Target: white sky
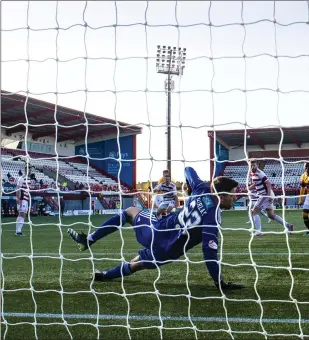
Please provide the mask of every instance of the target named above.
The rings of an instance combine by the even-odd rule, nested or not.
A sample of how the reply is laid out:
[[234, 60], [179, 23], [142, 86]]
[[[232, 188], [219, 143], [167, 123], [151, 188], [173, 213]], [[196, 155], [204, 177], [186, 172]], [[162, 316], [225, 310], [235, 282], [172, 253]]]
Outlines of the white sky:
[[[172, 124], [176, 126], [183, 125], [192, 127], [172, 128], [172, 157], [175, 161], [172, 166], [173, 179], [183, 179], [184, 160], [195, 167], [201, 178], [209, 179], [209, 147], [207, 131], [213, 123], [216, 129], [243, 128], [245, 121], [250, 127], [308, 125], [309, 89], [309, 25], [296, 22], [309, 22], [308, 2], [304, 1], [276, 2], [275, 11], [273, 2], [243, 2], [243, 18], [245, 23], [254, 23], [243, 26], [233, 25], [209, 28], [208, 23], [209, 2], [173, 2], [165, 1], [151, 2], [129, 2], [71, 2], [59, 1], [56, 17], [56, 2], [31, 1], [27, 17], [28, 2], [2, 1], [2, 31], [11, 29], [28, 26], [37, 31], [29, 31], [29, 40], [27, 29], [2, 32], [1, 56], [2, 60], [1, 88], [10, 91], [25, 91], [28, 87], [33, 96], [45, 100], [55, 102], [54, 91], [67, 92], [58, 96], [58, 104], [81, 110], [85, 107], [85, 93], [80, 91], [86, 88], [90, 91], [87, 97], [86, 111], [92, 113], [134, 124], [143, 124], [143, 134], [138, 136], [137, 157], [149, 160], [150, 156], [163, 162], [144, 160], [138, 162], [137, 180], [158, 179], [165, 167], [166, 147], [165, 131], [166, 117], [166, 96], [164, 92], [164, 76], [156, 73], [155, 62], [157, 44], [186, 47], [188, 60], [181, 81], [175, 79], [175, 92], [172, 97]], [[241, 22], [241, 2], [211, 2], [210, 17], [213, 26]], [[27, 42], [29, 42], [29, 56], [32, 61], [58, 57], [61, 61], [87, 56], [93, 60], [79, 59], [58, 63], [58, 80], [56, 76], [57, 61], [31, 62], [28, 79]], [[243, 59], [243, 50], [247, 57], [264, 54], [294, 57], [304, 55], [296, 58], [274, 58], [267, 55]], [[288, 26], [276, 25], [271, 22], [257, 22], [263, 19], [273, 20], [273, 12], [277, 22]], [[282, 92], [296, 91], [297, 92], [277, 95], [277, 81]], [[94, 29], [79, 26], [68, 28], [73, 25], [84, 25], [83, 12], [85, 21]], [[60, 27], [69, 29], [59, 30], [57, 39], [56, 18]], [[212, 99], [210, 91], [212, 81], [215, 92]], [[214, 58], [225, 57], [211, 62], [211, 48]], [[246, 93], [234, 89], [245, 89], [252, 90]], [[115, 61], [115, 50], [118, 58], [130, 58]], [[133, 24], [145, 23], [145, 17], [149, 26]], [[129, 26], [105, 27], [116, 24]], [[178, 20], [180, 28], [166, 25], [176, 25]], [[19, 60], [14, 62], [3, 62], [8, 60]], [[153, 58], [147, 61], [146, 56]], [[116, 95], [110, 92], [116, 90]], [[152, 125], [150, 129], [145, 124]]]

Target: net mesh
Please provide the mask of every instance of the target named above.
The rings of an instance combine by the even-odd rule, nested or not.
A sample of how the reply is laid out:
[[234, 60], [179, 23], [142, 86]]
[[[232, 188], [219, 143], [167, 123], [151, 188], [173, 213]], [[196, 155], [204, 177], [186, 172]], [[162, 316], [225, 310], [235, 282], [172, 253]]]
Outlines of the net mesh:
[[[250, 161], [247, 143], [252, 125], [259, 127], [273, 126], [280, 129], [279, 158], [259, 158], [280, 163], [282, 193], [279, 198], [286, 199], [286, 181], [285, 170], [288, 164], [302, 163], [306, 160], [286, 161], [282, 153], [286, 127], [293, 124], [288, 111], [294, 105], [299, 112], [294, 117], [306, 123], [303, 117], [309, 93], [308, 74], [309, 1], [286, 5], [279, 3], [263, 4], [267, 10], [262, 10], [257, 3], [236, 2], [220, 6], [212, 2], [203, 2], [199, 15], [194, 16], [189, 13], [197, 4], [142, 2], [119, 12], [122, 3], [109, 1], [105, 12], [96, 11], [91, 2], [80, 2], [76, 10], [63, 5], [63, 14], [58, 1], [44, 12], [44, 4], [39, 8], [29, 1], [17, 13], [19, 19], [2, 27], [3, 43], [2, 67], [4, 71], [3, 85], [12, 88], [11, 94], [27, 94], [24, 104], [25, 124], [11, 124], [11, 128], [25, 127], [24, 140], [28, 140], [29, 128], [51, 125], [46, 123], [34, 126], [28, 118], [28, 99], [34, 96], [54, 99], [53, 125], [57, 142], [59, 129], [68, 127], [58, 122], [57, 107], [63, 97], [72, 98], [83, 111], [83, 122], [73, 127], [77, 129], [84, 127], [85, 160], [87, 160], [85, 193], [90, 197], [93, 193], [90, 186], [90, 163], [101, 158], [91, 156], [88, 144], [90, 123], [87, 114], [87, 106], [93, 94], [102, 94], [110, 101], [106, 104], [113, 115], [117, 132], [117, 157], [108, 157], [118, 162], [117, 178], [119, 197], [123, 195], [120, 176], [123, 164], [119, 113], [127, 103], [122, 95], [142, 94], [140, 111], [145, 113], [144, 120], [137, 117], [135, 122], [144, 127], [143, 155], [131, 161], [141, 164], [148, 160], [149, 180], [165, 159], [163, 152], [165, 140], [155, 130], [167, 128], [162, 118], [154, 120], [158, 95], [165, 96], [164, 89], [153, 85], [152, 67], [156, 58], [152, 49], [170, 28], [175, 31], [167, 39], [178, 48], [184, 41], [194, 50], [194, 44], [201, 44], [200, 52], [187, 59], [189, 85], [179, 76], [173, 96], [177, 114], [172, 126], [179, 147], [173, 160], [176, 173], [191, 164], [203, 170], [212, 162], [216, 170], [224, 161], [217, 152], [216, 133], [220, 127], [236, 127], [240, 125], [245, 128], [242, 157], [236, 157], [234, 161]], [[119, 226], [119, 239], [112, 239], [104, 253], [97, 248], [79, 256], [66, 241], [65, 228], [78, 226], [93, 231], [98, 225], [90, 214], [83, 221], [71, 221], [60, 215], [60, 188], [58, 184], [61, 162], [71, 158], [60, 156], [55, 142], [52, 156], [48, 159], [56, 160], [56, 184], [59, 218], [53, 222], [38, 223], [29, 214], [29, 240], [20, 246], [21, 251], [11, 252], [8, 245], [17, 242], [8, 236], [12, 231], [12, 221], [2, 220], [1, 251], [1, 265], [2, 335], [4, 339], [49, 338], [108, 338], [119, 337], [135, 339], [139, 330], [144, 338], [203, 338], [209, 334], [224, 339], [308, 338], [308, 298], [302, 292], [308, 269], [301, 258], [308, 255], [302, 251], [307, 245], [296, 236], [292, 240], [286, 229], [273, 227], [264, 233], [272, 239], [257, 246], [252, 218], [250, 227], [239, 227], [244, 216], [235, 212], [226, 213], [227, 224], [220, 228], [219, 265], [233, 277], [239, 278], [249, 285], [245, 293], [226, 294], [222, 291], [218, 292], [208, 283], [198, 284], [207, 275], [198, 251], [188, 254], [168, 267], [156, 270], [127, 283], [123, 276], [117, 284], [97, 286], [92, 279], [85, 282], [85, 271], [93, 272], [97, 265], [124, 263], [136, 253], [134, 241], [128, 239], [127, 231], [132, 231], [133, 227]], [[207, 130], [212, 130], [214, 157], [208, 157], [194, 139]], [[136, 61], [141, 74], [140, 81], [134, 81], [133, 76], [120, 62]], [[55, 31], [54, 42], [46, 53], [38, 47], [39, 41]], [[271, 82], [263, 81], [254, 70], [256, 60], [266, 65], [257, 72], [271, 72]], [[39, 76], [40, 65], [51, 65], [53, 71], [45, 80]], [[91, 79], [104, 77], [109, 72], [111, 81], [101, 88]], [[79, 54], [70, 53], [70, 46], [65, 46], [73, 38], [79, 41]], [[104, 61], [108, 66], [102, 74], [97, 74], [93, 61]], [[134, 46], [120, 47], [130, 29], [135, 38], [131, 41]], [[56, 245], [49, 247], [45, 239], [57, 230]], [[20, 157], [29, 165], [33, 159], [25, 142], [25, 156]], [[9, 41], [24, 47], [6, 52]], [[283, 206], [282, 219], [296, 218]], [[233, 102], [234, 107], [226, 118], [221, 111]], [[271, 45], [259, 43], [272, 33], [274, 39]], [[275, 118], [257, 113], [264, 110], [277, 113]], [[20, 77], [19, 81], [9, 75], [16, 66]], [[224, 53], [220, 55], [216, 40], [225, 45]], [[134, 20], [134, 10], [142, 12], [142, 19]], [[286, 79], [289, 67], [298, 76]], [[51, 13], [55, 25], [44, 25]], [[191, 103], [196, 100], [206, 109], [200, 110]], [[61, 41], [61, 35], [74, 31], [73, 35]], [[65, 68], [72, 81], [66, 82], [63, 75]], [[228, 38], [221, 37], [224, 29], [231, 30]], [[195, 96], [200, 93], [207, 98], [207, 103]], [[249, 188], [249, 174], [245, 174], [245, 185]], [[4, 14], [15, 9], [3, 6]], [[289, 105], [286, 97], [296, 96]], [[255, 94], [256, 110], [250, 96]], [[42, 284], [44, 276], [52, 282]], [[15, 300], [20, 298], [21, 306], [16, 306]], [[196, 61], [200, 63], [197, 67], [189, 68]], [[228, 98], [226, 106], [219, 103]], [[189, 154], [193, 147], [198, 153]], [[142, 27], [143, 33], [133, 30]], [[40, 38], [34, 37], [35, 33], [42, 34]], [[102, 25], [100, 14], [105, 15]], [[32, 35], [36, 42], [31, 46]], [[256, 77], [258, 86], [251, 80]], [[92, 209], [90, 199], [88, 210]]]

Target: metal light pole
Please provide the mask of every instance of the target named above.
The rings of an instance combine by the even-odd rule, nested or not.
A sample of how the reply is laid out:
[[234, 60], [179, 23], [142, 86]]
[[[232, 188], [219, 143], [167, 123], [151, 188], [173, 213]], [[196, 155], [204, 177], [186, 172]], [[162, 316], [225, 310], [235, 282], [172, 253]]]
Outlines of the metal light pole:
[[165, 89], [167, 97], [167, 155], [167, 168], [171, 175], [171, 94], [174, 89], [174, 82], [171, 76], [176, 75], [178, 76], [183, 74], [183, 70], [185, 66], [186, 54], [186, 48], [180, 48], [168, 46], [163, 46], [157, 45], [157, 54], [156, 65], [157, 73], [162, 73], [167, 75], [165, 82]]

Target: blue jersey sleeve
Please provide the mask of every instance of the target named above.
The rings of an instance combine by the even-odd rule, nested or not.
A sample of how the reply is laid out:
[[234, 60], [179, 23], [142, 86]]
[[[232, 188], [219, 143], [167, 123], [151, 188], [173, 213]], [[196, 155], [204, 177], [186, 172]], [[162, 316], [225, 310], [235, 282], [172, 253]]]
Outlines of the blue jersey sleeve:
[[187, 185], [189, 186], [193, 194], [199, 194], [203, 192], [210, 191], [209, 189], [209, 185], [208, 185], [200, 179], [195, 170], [191, 167], [186, 167], [185, 170], [185, 177]]

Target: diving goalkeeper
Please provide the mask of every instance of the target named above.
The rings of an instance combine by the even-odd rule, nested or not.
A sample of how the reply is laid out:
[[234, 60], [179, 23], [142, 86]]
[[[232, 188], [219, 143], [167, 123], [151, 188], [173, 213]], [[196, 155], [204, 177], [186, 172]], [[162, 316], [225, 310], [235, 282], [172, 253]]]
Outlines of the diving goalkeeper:
[[[95, 281], [105, 281], [131, 275], [138, 271], [146, 269], [154, 269], [165, 264], [170, 263], [179, 258], [195, 246], [201, 243], [205, 262], [210, 275], [217, 287], [223, 289], [241, 289], [244, 285], [225, 282], [222, 277], [217, 255], [218, 243], [218, 231], [221, 221], [221, 209], [231, 209], [235, 198], [234, 194], [238, 185], [236, 181], [227, 177], [217, 177], [210, 186], [200, 179], [193, 168], [187, 167], [185, 171], [186, 182], [190, 196], [180, 214], [171, 214], [158, 220], [156, 216], [147, 211], [143, 211], [135, 207], [131, 207], [110, 218], [97, 230], [87, 236], [83, 232], [79, 233], [69, 228], [67, 233], [79, 246], [81, 250], [85, 250], [100, 239], [116, 231], [119, 227], [129, 223], [135, 227], [136, 239], [144, 248], [139, 251], [137, 256], [129, 263], [124, 263], [106, 271], [95, 270], [94, 277]], [[211, 194], [218, 192], [219, 198]]]

